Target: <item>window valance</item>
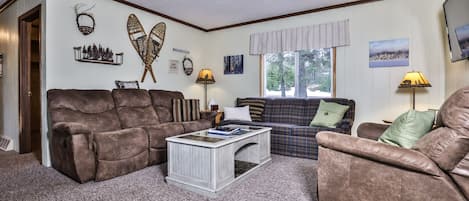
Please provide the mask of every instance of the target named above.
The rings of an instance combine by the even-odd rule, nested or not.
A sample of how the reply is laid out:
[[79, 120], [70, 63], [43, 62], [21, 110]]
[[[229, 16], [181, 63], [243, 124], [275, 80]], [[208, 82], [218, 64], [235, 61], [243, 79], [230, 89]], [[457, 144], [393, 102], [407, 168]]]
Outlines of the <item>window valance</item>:
[[312, 49], [331, 48], [333, 47], [346, 46], [350, 44], [349, 26], [349, 20], [340, 21], [294, 28], [280, 30], [268, 32], [256, 33], [250, 35], [250, 55], [257, 55], [269, 53], [277, 53], [287, 51], [292, 51]]

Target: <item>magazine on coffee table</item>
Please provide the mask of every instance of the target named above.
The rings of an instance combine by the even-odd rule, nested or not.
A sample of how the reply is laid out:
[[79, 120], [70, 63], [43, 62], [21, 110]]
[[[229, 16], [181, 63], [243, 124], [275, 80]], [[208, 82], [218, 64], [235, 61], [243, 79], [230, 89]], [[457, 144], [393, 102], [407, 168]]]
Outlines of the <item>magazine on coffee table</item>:
[[212, 134], [225, 135], [232, 135], [237, 133], [242, 130], [240, 128], [228, 127], [217, 127], [215, 128], [210, 128], [208, 131], [208, 133]]

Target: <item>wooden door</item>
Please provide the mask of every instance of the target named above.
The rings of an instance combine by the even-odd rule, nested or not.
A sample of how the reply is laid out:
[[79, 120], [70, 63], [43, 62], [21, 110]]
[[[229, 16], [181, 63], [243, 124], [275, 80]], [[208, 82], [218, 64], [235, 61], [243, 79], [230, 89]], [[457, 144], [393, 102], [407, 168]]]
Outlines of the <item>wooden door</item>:
[[[19, 146], [20, 153], [28, 153], [32, 151], [32, 147], [31, 145], [32, 141], [31, 134], [32, 130], [31, 125], [32, 124], [31, 117], [32, 100], [39, 100], [39, 106], [40, 104], [40, 99], [33, 99], [31, 80], [32, 67], [34, 62], [38, 63], [36, 67], [40, 69], [40, 56], [35, 60], [39, 59], [39, 61], [32, 61], [32, 51], [33, 53], [32, 44], [33, 22], [39, 20], [41, 15], [40, 11], [42, 7], [38, 6], [19, 17], [19, 142], [20, 148]], [[40, 70], [36, 70], [35, 73], [40, 73]], [[40, 48], [40, 35], [38, 43]], [[36, 96], [40, 96], [40, 91], [39, 94], [33, 94]], [[38, 33], [40, 33], [40, 26], [38, 26], [39, 30]]]

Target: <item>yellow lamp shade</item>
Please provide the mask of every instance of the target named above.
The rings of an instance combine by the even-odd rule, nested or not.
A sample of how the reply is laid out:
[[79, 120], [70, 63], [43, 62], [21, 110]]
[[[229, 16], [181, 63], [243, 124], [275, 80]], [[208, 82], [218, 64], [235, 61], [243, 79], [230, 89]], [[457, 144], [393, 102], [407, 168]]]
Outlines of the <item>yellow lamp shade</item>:
[[203, 84], [211, 84], [215, 83], [215, 80], [212, 71], [209, 69], [202, 69], [199, 73], [197, 78], [196, 83]]
[[415, 88], [426, 87], [430, 87], [432, 86], [430, 83], [424, 76], [421, 72], [416, 71], [412, 71], [407, 73], [406, 74], [401, 82], [399, 86], [399, 88]]

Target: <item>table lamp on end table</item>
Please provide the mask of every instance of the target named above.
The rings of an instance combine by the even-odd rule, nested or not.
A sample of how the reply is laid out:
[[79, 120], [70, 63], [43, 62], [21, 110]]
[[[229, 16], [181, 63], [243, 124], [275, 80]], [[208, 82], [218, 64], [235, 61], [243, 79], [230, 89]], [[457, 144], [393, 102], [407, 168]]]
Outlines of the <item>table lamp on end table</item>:
[[205, 110], [208, 110], [207, 90], [207, 84], [214, 84], [215, 82], [215, 80], [212, 71], [209, 69], [202, 69], [199, 73], [197, 78], [196, 83], [200, 84], [204, 84], [204, 92], [205, 97], [204, 102]]
[[401, 82], [399, 86], [399, 88], [411, 88], [412, 90], [412, 107], [415, 111], [415, 88], [420, 88], [429, 87], [433, 86], [430, 83], [424, 76], [421, 72], [417, 71], [413, 71], [406, 73], [406, 74]]

